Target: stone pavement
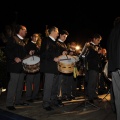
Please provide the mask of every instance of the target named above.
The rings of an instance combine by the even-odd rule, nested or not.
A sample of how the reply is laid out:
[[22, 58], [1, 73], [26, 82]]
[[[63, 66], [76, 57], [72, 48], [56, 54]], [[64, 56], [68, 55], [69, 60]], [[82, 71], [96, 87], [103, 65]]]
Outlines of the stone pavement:
[[[35, 103], [30, 103], [30, 105], [28, 106], [16, 106], [17, 111], [10, 111], [6, 109], [6, 103], [5, 105], [6, 97], [6, 92], [3, 92], [0, 96], [0, 120], [5, 120], [7, 116], [9, 119], [6, 120], [8, 120], [116, 120], [116, 115], [113, 111], [111, 107], [110, 100], [110, 95], [107, 96], [106, 99], [102, 100], [101, 102], [96, 100], [95, 101], [95, 106], [92, 105], [87, 103], [83, 94], [84, 93], [79, 94], [79, 95], [75, 100], [69, 101], [64, 101], [64, 107], [59, 108], [53, 107], [56, 108], [52, 111], [47, 111], [42, 108], [42, 96], [41, 99], [34, 102]], [[100, 96], [98, 97], [103, 98], [104, 98], [105, 94]], [[41, 93], [40, 94], [41, 96]], [[24, 95], [23, 96], [24, 98]]]

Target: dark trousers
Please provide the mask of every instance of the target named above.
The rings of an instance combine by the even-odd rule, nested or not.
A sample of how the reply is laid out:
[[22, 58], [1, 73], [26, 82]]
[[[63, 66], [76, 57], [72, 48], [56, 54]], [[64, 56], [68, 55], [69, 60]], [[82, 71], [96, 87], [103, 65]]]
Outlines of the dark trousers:
[[87, 80], [86, 78], [87, 85], [86, 88], [86, 92], [88, 96], [88, 100], [89, 98], [90, 100], [95, 98], [96, 96], [97, 98], [97, 86], [98, 88], [97, 84], [98, 86], [99, 75], [98, 71], [92, 70], [88, 70], [86, 76]]

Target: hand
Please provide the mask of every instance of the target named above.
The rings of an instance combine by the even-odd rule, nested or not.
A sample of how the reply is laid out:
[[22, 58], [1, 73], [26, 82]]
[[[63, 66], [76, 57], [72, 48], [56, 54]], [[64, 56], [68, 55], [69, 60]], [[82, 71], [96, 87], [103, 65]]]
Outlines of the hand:
[[14, 59], [16, 63], [22, 62], [21, 61], [21, 59], [17, 57]]
[[69, 52], [69, 55], [73, 55], [74, 54], [71, 50], [71, 52]]
[[56, 62], [60, 61], [59, 60], [59, 57], [55, 57], [54, 60]]
[[86, 47], [89, 47], [90, 45], [89, 41], [88, 43], [87, 41], [85, 44]]
[[67, 51], [63, 51], [62, 54], [63, 55], [67, 55], [68, 54]]
[[31, 55], [33, 55], [35, 52], [35, 50], [32, 50], [28, 53]]

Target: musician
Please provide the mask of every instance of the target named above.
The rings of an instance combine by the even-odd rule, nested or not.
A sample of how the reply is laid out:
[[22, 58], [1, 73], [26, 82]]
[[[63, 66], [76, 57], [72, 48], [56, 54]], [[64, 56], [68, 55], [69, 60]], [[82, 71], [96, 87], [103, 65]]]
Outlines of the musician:
[[22, 61], [23, 58], [26, 57], [27, 53], [26, 55], [25, 44], [26, 46], [24, 39], [27, 33], [27, 28], [23, 25], [18, 25], [16, 28], [16, 32], [15, 36], [11, 36], [8, 40], [7, 44], [6, 45], [6, 50], [7, 66], [7, 70], [10, 74], [10, 80], [8, 84], [7, 95], [6, 101], [6, 105], [8, 110], [15, 110], [17, 109], [13, 106], [16, 105], [21, 105], [25, 106], [30, 104], [23, 102], [22, 97], [21, 99], [23, 88], [25, 74], [23, 70]]
[[59, 31], [57, 27], [53, 26], [49, 28], [48, 27], [48, 31], [49, 35], [43, 38], [42, 43], [41, 41], [40, 57], [40, 72], [44, 73], [44, 80], [43, 97], [43, 108], [48, 111], [55, 110], [52, 108], [52, 104], [53, 105], [57, 106], [59, 104], [58, 102], [57, 95], [58, 91], [54, 91], [55, 87], [59, 87], [55, 84], [58, 79], [58, 72], [59, 74], [57, 67], [57, 63], [59, 60], [58, 55], [59, 57], [59, 53], [58, 48], [56, 44], [56, 40], [59, 35]]
[[[58, 85], [59, 83], [58, 94], [59, 98], [59, 102], [61, 106], [63, 105], [62, 100], [68, 99], [67, 98], [66, 91], [67, 87], [65, 86], [69, 86], [65, 84], [67, 79], [68, 78], [66, 74], [59, 72], [59, 81]], [[65, 30], [61, 30], [58, 38], [56, 43], [57, 43], [58, 48], [59, 52], [59, 55], [66, 55], [67, 57], [68, 52], [68, 48], [66, 44], [65, 43], [66, 40], [69, 34], [68, 31]], [[70, 86], [69, 87], [70, 89]]]
[[[40, 71], [38, 71], [34, 73], [25, 73], [27, 74], [26, 77], [26, 100], [29, 102], [34, 102], [35, 99], [36, 101], [39, 97], [38, 96], [40, 84]], [[41, 38], [39, 34], [38, 33], [34, 33], [31, 37], [31, 41], [29, 42], [28, 43], [26, 46], [27, 53], [28, 55], [31, 50], [33, 51], [32, 55], [37, 55], [35, 56], [41, 57], [39, 56], [40, 54], [40, 44], [38, 44], [38, 40], [40, 43], [41, 39]]]
[[[62, 99], [65, 100], [70, 100], [75, 99], [76, 92], [77, 82], [75, 78], [74, 80], [73, 73], [68, 73], [70, 74], [64, 74], [61, 86]], [[68, 45], [68, 50], [67, 54], [73, 56], [77, 55], [76, 54], [76, 52], [75, 48], [77, 44], [75, 43], [77, 42], [71, 41]]]
[[106, 76], [105, 76], [103, 71], [105, 66], [107, 62], [107, 52], [105, 48], [100, 47], [99, 51], [100, 61], [100, 62], [99, 77], [100, 75], [99, 79], [100, 77], [99, 82], [98, 86], [99, 84], [98, 88], [99, 86], [98, 90], [98, 94], [101, 95], [106, 93], [109, 89], [110, 84], [108, 83], [110, 83]]
[[98, 97], [97, 90], [96, 92], [97, 85], [99, 78], [99, 68], [100, 58], [98, 52], [99, 47], [97, 46], [99, 45], [102, 38], [101, 35], [97, 34], [94, 34], [92, 38], [91, 42], [87, 43], [87, 48], [88, 50], [86, 56], [86, 69], [87, 71], [85, 77], [86, 77], [85, 79], [87, 84], [86, 89], [86, 93], [88, 97], [89, 102], [94, 103], [95, 98], [96, 99], [100, 99]]

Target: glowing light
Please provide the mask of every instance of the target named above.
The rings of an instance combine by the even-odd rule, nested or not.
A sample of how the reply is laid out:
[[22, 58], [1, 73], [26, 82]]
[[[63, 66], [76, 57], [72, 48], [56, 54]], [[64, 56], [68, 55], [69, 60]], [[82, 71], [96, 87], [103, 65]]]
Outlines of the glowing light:
[[76, 50], [80, 50], [80, 46], [77, 45], [75, 48]]

